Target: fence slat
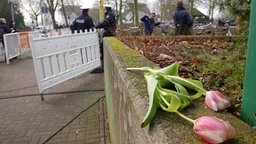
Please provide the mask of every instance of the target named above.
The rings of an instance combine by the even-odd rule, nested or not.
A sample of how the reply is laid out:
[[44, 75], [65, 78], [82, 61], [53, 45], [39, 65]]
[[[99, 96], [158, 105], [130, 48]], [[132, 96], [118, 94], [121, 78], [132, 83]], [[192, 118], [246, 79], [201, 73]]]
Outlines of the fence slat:
[[54, 55], [50, 57], [52, 66], [53, 74], [54, 75], [58, 75], [60, 73], [59, 66], [58, 62], [57, 55]]
[[60, 70], [60, 72], [65, 72], [67, 69], [66, 64], [64, 58], [64, 54], [62, 53], [60, 54], [58, 54], [58, 59]]

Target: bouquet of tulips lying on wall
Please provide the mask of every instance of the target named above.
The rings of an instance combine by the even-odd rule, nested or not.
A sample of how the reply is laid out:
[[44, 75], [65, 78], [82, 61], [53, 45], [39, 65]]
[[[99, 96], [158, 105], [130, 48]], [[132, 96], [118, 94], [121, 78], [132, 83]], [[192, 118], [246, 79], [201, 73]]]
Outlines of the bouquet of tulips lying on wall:
[[[215, 111], [223, 110], [231, 106], [229, 99], [217, 91], [206, 91], [203, 87], [201, 81], [179, 77], [178, 75], [179, 63], [175, 63], [167, 67], [161, 69], [157, 68], [144, 67], [138, 68], [127, 68], [127, 70], [140, 70], [148, 72], [144, 76], [147, 82], [147, 88], [149, 96], [149, 106], [148, 111], [141, 125], [142, 128], [148, 125], [154, 116], [156, 112], [157, 108], [161, 108], [165, 111], [175, 113], [194, 124], [193, 130], [200, 138], [210, 143], [221, 143], [230, 138], [234, 137], [235, 130], [229, 123], [218, 118], [211, 116], [203, 116], [195, 120], [187, 117], [179, 112], [187, 106], [194, 100], [204, 95], [205, 97], [205, 103], [208, 108]], [[191, 90], [194, 91], [191, 95]]]

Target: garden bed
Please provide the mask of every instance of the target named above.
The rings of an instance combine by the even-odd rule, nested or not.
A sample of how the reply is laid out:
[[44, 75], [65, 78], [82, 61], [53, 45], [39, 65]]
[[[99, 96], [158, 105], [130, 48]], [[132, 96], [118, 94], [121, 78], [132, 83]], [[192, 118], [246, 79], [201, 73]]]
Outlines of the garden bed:
[[231, 99], [232, 107], [228, 110], [239, 118], [240, 116], [240, 110], [242, 93], [243, 83], [243, 78], [245, 69], [246, 51], [246, 46], [242, 45], [234, 46], [234, 38], [222, 36], [218, 37], [207, 37], [199, 36], [201, 37], [194, 36], [196, 37], [170, 37], [166, 38], [148, 37], [119, 37], [120, 40], [131, 48], [134, 49], [147, 58], [157, 64], [161, 67], [165, 67], [177, 61], [180, 65], [179, 74], [182, 77], [191, 78], [199, 80], [203, 83], [205, 90], [217, 90], [221, 92]]

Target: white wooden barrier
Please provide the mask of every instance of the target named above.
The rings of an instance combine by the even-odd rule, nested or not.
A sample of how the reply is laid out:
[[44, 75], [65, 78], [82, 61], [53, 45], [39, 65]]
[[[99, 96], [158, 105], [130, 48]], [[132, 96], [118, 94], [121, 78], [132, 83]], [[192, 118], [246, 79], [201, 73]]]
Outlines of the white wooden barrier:
[[32, 37], [32, 39], [39, 38], [44, 38], [48, 35], [49, 37], [54, 36], [67, 35], [71, 34], [71, 31], [68, 29], [70, 28], [62, 28], [64, 29], [52, 30], [48, 30], [51, 31], [46, 34], [43, 34], [37, 31], [22, 32], [16, 33], [4, 34], [5, 49], [1, 43], [0, 46], [0, 55], [6, 55], [6, 63], [9, 64], [11, 59], [13, 58], [21, 55], [21, 49], [27, 48], [31, 48], [29, 46], [29, 37]]
[[44, 90], [76, 76], [85, 72], [87, 72], [101, 66], [98, 34], [95, 29], [94, 33], [91, 31], [86, 33], [82, 33], [69, 35], [57, 36], [45, 38], [36, 39], [30, 38], [30, 47], [32, 51], [33, 59], [37, 80], [39, 91], [42, 95], [43, 90]]
[[5, 54], [6, 58], [6, 63], [9, 64], [10, 60], [11, 59], [13, 58], [21, 55], [20, 42], [20, 35], [17, 33], [11, 33], [9, 34], [5, 34], [3, 35], [4, 39]]

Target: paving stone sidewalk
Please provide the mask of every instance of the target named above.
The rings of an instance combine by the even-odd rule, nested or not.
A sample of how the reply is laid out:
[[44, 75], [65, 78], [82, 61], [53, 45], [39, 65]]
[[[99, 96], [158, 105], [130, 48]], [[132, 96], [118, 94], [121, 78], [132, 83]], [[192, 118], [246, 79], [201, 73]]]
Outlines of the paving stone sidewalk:
[[20, 58], [11, 61], [9, 65], [5, 64], [3, 56], [0, 56], [0, 144], [40, 144], [44, 143], [55, 144], [109, 144], [109, 136], [104, 93], [104, 77], [103, 73], [95, 74], [86, 73], [44, 91], [45, 95], [44, 96], [45, 100], [41, 101], [40, 95], [38, 95], [38, 89], [30, 50], [23, 50]]

